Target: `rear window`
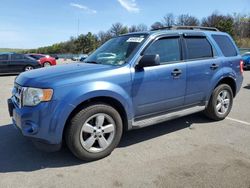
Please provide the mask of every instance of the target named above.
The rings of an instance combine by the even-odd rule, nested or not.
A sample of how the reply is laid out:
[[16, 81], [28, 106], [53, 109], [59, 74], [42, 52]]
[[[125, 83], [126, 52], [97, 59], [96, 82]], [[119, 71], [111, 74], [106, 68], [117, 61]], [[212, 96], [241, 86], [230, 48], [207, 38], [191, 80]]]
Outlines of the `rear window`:
[[205, 37], [189, 37], [191, 38], [186, 38], [184, 39], [185, 41], [187, 52], [187, 59], [198, 59], [209, 58], [213, 57], [213, 53], [212, 48], [210, 44]]
[[234, 45], [229, 37], [224, 35], [212, 35], [213, 39], [215, 40], [222, 52], [225, 57], [238, 56], [237, 51]]

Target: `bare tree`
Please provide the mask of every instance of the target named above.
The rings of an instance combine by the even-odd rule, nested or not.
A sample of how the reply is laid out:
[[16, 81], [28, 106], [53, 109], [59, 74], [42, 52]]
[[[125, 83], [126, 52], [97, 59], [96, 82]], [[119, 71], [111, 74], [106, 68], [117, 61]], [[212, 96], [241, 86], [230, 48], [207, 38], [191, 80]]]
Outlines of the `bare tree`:
[[186, 26], [198, 26], [199, 24], [199, 20], [195, 17], [188, 14], [181, 14], [180, 16], [179, 14], [177, 21], [177, 25]]
[[133, 25], [129, 28], [129, 32], [134, 32], [147, 31], [148, 29], [146, 25], [144, 24], [140, 24], [138, 25]]
[[211, 27], [215, 27], [222, 31], [226, 32], [233, 36], [234, 36], [235, 32], [234, 31], [234, 20], [232, 16], [230, 15], [221, 15], [215, 12], [216, 13], [214, 13], [207, 17], [202, 19], [202, 23], [201, 24], [202, 26]]
[[176, 25], [175, 22], [175, 18], [173, 14], [171, 13], [166, 14], [163, 18], [163, 22], [162, 20], [163, 25], [168, 27], [171, 26]]
[[112, 25], [110, 29], [110, 33], [114, 36], [117, 36], [123, 34], [128, 33], [128, 30], [127, 26], [122, 26], [124, 25], [120, 23], [116, 23]]
[[112, 38], [112, 34], [108, 31], [104, 32], [106, 31], [100, 31], [98, 34], [99, 43], [102, 44], [106, 42], [108, 40]]

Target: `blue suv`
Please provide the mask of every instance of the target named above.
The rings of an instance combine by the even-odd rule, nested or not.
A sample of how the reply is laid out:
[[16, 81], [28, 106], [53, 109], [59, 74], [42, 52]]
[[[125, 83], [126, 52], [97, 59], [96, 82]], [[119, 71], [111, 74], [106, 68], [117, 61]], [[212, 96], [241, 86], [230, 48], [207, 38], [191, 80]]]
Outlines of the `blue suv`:
[[243, 62], [236, 46], [231, 37], [226, 33], [221, 32], [214, 28], [192, 27], [171, 27], [152, 31], [127, 34], [113, 38], [104, 44], [82, 62], [72, 64], [50, 67], [45, 70], [41, 69], [20, 74], [15, 81], [12, 96], [8, 101], [9, 111], [15, 126], [19, 128], [24, 136], [31, 138], [38, 147], [49, 150], [58, 150], [64, 141], [75, 156], [87, 161], [100, 159], [110, 154], [118, 144], [124, 131], [140, 128], [183, 116], [202, 111], [210, 118], [214, 120], [222, 120], [228, 115], [232, 107], [233, 99], [240, 89], [243, 79]]

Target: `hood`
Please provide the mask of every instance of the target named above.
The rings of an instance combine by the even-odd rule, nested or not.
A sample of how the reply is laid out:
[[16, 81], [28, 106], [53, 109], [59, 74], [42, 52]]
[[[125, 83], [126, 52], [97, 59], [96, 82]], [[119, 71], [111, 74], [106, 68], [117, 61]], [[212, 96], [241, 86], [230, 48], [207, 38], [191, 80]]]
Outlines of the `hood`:
[[43, 87], [41, 88], [52, 87], [58, 85], [63, 85], [74, 82], [81, 81], [88, 76], [98, 73], [98, 75], [102, 75], [102, 72], [115, 69], [117, 67], [109, 65], [92, 64], [82, 63], [75, 63], [73, 64], [60, 65], [44, 68], [42, 68], [26, 72], [21, 73], [16, 79], [16, 83], [22, 86], [37, 87]]

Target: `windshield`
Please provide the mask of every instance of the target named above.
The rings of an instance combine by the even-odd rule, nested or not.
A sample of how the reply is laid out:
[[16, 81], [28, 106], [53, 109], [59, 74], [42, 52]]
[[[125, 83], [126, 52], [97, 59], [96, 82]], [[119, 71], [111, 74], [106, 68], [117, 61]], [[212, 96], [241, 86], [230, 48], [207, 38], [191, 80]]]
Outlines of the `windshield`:
[[129, 35], [121, 36], [111, 39], [104, 44], [93, 53], [87, 58], [83, 61], [86, 63], [105, 64], [119, 66], [125, 64], [126, 60], [132, 53], [135, 49], [137, 47], [142, 44], [147, 36], [146, 34], [135, 34], [133, 35]]

